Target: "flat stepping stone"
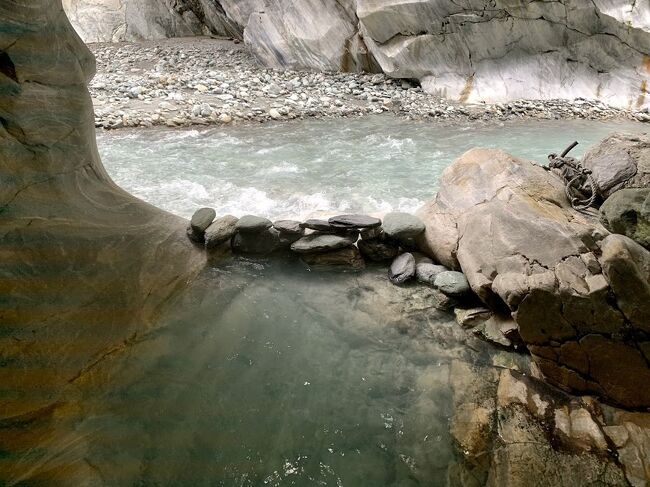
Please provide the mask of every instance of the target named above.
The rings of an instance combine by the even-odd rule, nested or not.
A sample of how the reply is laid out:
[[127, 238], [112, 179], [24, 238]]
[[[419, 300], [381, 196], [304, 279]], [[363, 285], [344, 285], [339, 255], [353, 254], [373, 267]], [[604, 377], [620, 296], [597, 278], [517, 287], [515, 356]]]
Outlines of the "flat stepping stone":
[[280, 220], [273, 223], [273, 228], [284, 234], [291, 235], [300, 235], [304, 234], [304, 229], [300, 225], [300, 221], [288, 220]]
[[403, 284], [414, 277], [416, 268], [414, 256], [410, 253], [403, 253], [394, 260], [390, 267], [388, 275], [391, 282], [398, 285]]
[[298, 253], [315, 253], [332, 251], [352, 246], [356, 241], [359, 235], [349, 236], [322, 234], [313, 234], [302, 237], [291, 245], [291, 250]]
[[344, 248], [330, 252], [320, 253], [301, 254], [301, 260], [312, 269], [317, 270], [359, 270], [365, 268], [365, 263], [358, 249], [354, 246]]
[[384, 233], [390, 237], [402, 240], [415, 238], [425, 232], [425, 225], [419, 218], [412, 214], [396, 212], [385, 215], [383, 225]]
[[330, 218], [327, 222], [336, 227], [355, 229], [375, 228], [381, 226], [381, 221], [380, 219], [360, 214], [350, 214], [346, 215], [341, 215]]
[[446, 295], [454, 297], [462, 297], [467, 295], [471, 292], [471, 288], [464, 274], [456, 271], [444, 271], [437, 275], [434, 282], [434, 287]]
[[208, 250], [214, 248], [222, 244], [231, 239], [236, 232], [236, 225], [239, 219], [231, 215], [227, 215], [215, 220], [205, 231], [205, 246]]
[[300, 228], [314, 230], [325, 233], [341, 233], [347, 230], [335, 226], [331, 224], [326, 220], [314, 219], [310, 219], [300, 224]]
[[236, 225], [236, 231], [243, 233], [258, 233], [266, 231], [272, 227], [272, 222], [268, 219], [252, 215], [246, 215], [239, 219]]
[[202, 208], [194, 212], [190, 222], [190, 226], [193, 232], [198, 236], [202, 237], [205, 231], [210, 225], [216, 217], [216, 213], [214, 209], [210, 208]]

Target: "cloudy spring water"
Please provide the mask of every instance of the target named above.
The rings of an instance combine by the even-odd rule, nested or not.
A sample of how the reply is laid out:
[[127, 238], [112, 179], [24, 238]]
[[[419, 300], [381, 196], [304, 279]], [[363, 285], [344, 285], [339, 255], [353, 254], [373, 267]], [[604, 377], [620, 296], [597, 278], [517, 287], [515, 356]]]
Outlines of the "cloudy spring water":
[[557, 121], [533, 121], [486, 125], [479, 124], [446, 126], [437, 123], [408, 121], [379, 116], [360, 119], [312, 120], [284, 123], [189, 130], [157, 129], [98, 133], [98, 142], [103, 161], [115, 181], [129, 191], [155, 205], [187, 218], [200, 206], [214, 207], [218, 214], [255, 214], [273, 218], [304, 218], [321, 214], [351, 212], [384, 213], [395, 210], [412, 212], [435, 193], [441, 173], [453, 160], [469, 149], [477, 146], [501, 148], [515, 155], [544, 163], [549, 152], [559, 152], [575, 139], [581, 143], [571, 155], [580, 155], [591, 145], [612, 131], [643, 131], [644, 124], [629, 122]]

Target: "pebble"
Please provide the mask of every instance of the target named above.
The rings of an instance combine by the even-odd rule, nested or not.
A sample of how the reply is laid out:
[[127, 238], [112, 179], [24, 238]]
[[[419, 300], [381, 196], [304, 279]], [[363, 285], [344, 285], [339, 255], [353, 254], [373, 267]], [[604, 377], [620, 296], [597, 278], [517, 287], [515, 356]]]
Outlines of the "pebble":
[[581, 99], [571, 100], [518, 100], [507, 103], [460, 105], [425, 92], [411, 82], [389, 79], [383, 74], [353, 73], [322, 73], [305, 71], [275, 70], [261, 67], [243, 45], [224, 40], [196, 39], [176, 39], [135, 43], [93, 44], [89, 45], [97, 61], [97, 74], [89, 86], [95, 108], [95, 125], [100, 128], [113, 129], [132, 127], [213, 125], [234, 123], [333, 117], [339, 118], [356, 117], [380, 113], [390, 113], [401, 118], [455, 122], [480, 121], [492, 122], [526, 118], [543, 119], [628, 119], [650, 122], [650, 115], [643, 111], [612, 108], [599, 101]]

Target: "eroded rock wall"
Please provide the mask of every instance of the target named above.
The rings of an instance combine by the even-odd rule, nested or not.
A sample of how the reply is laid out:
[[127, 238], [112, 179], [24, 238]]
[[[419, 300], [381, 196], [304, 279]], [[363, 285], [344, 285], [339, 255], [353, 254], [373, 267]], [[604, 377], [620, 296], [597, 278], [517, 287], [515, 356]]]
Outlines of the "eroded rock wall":
[[648, 84], [650, 77], [650, 3], [631, 0], [563, 0], [555, 2], [500, 0], [468, 0], [459, 3], [449, 0], [278, 0], [66, 0], [67, 9], [77, 29], [86, 41], [104, 41], [190, 35], [210, 33], [243, 37], [263, 64], [277, 68], [358, 71], [382, 71], [391, 77], [418, 79], [425, 90], [460, 102], [502, 102], [520, 98], [549, 99], [582, 97], [602, 100], [614, 106], [638, 109], [649, 108]]

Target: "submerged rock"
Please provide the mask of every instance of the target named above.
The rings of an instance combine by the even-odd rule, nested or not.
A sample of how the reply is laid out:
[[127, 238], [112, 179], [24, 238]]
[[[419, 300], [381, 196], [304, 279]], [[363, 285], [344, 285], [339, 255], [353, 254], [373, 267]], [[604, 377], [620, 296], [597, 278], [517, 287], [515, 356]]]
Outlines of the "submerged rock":
[[207, 249], [212, 249], [226, 242], [232, 238], [236, 232], [236, 225], [239, 219], [231, 215], [227, 215], [215, 220], [205, 231], [205, 245]]
[[388, 237], [404, 241], [415, 238], [422, 234], [425, 230], [425, 225], [417, 216], [407, 213], [396, 212], [385, 215], [383, 222], [383, 226], [384, 232]]
[[471, 293], [471, 289], [465, 276], [460, 272], [446, 270], [437, 274], [434, 281], [434, 286], [446, 295], [459, 298], [466, 296]]
[[625, 235], [629, 237], [647, 249], [650, 249], [650, 188], [636, 188], [634, 189], [623, 189], [616, 192], [606, 200], [600, 209], [601, 220], [607, 229], [614, 233]]
[[253, 233], [264, 232], [272, 227], [272, 222], [268, 219], [252, 215], [245, 215], [239, 219], [236, 225], [236, 231], [243, 233]]
[[311, 253], [307, 253], [301, 254], [301, 259], [311, 268], [319, 270], [336, 269], [362, 270], [365, 266], [364, 260], [356, 246], [351, 246], [341, 249], [327, 252]]
[[291, 245], [291, 250], [298, 253], [308, 253], [327, 252], [352, 246], [356, 241], [358, 237], [356, 236], [347, 236], [323, 234], [313, 234], [302, 237]]
[[395, 284], [400, 285], [415, 277], [415, 257], [410, 253], [403, 253], [392, 262], [388, 274], [390, 281]]

